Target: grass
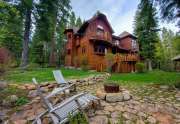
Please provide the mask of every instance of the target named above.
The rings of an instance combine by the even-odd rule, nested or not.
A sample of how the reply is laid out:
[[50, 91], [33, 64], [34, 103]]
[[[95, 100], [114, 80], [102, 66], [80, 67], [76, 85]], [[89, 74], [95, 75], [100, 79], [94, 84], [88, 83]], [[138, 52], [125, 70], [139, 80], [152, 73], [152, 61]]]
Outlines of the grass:
[[137, 86], [141, 85], [154, 84], [160, 84], [169, 85], [177, 83], [180, 83], [180, 73], [176, 72], [172, 72], [156, 71], [151, 71], [153, 72], [137, 73], [132, 73], [120, 74], [122, 73], [116, 74], [112, 74], [112, 75], [109, 79], [109, 80], [114, 81], [115, 81], [120, 84], [123, 85], [139, 85]]
[[[3, 79], [9, 81], [7, 82], [16, 83], [31, 83], [33, 77], [38, 78], [36, 79], [40, 82], [50, 81], [54, 81], [54, 79], [52, 71], [56, 69], [52, 68], [36, 68], [38, 69], [33, 69], [24, 71], [19, 69], [14, 69], [7, 72], [6, 73], [3, 77]], [[76, 78], [85, 77], [90, 75], [99, 74], [98, 72], [94, 72], [88, 71], [68, 69], [61, 68], [61, 70], [65, 78]]]

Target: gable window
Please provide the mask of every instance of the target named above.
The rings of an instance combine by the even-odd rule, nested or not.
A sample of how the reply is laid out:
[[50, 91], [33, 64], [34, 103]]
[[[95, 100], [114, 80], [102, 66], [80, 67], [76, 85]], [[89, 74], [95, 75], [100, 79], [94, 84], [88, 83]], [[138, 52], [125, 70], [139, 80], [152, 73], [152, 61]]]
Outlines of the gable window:
[[96, 30], [97, 35], [98, 35], [102, 36], [104, 33], [104, 28], [100, 25], [97, 26], [97, 32]]

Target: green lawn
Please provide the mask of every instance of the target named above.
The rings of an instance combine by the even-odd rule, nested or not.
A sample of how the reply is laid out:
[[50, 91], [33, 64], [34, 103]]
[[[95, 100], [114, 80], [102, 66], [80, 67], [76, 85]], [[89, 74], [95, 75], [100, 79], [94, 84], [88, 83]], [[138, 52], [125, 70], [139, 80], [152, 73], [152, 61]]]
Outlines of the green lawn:
[[[38, 78], [36, 79], [40, 82], [49, 81], [53, 81], [54, 79], [52, 71], [56, 69], [53, 68], [36, 68], [38, 69], [34, 69], [27, 71], [23, 71], [19, 69], [14, 69], [10, 71], [6, 72], [6, 74], [2, 77], [3, 79], [13, 83], [29, 83], [31, 82], [33, 77]], [[61, 68], [61, 70], [65, 78], [77, 78], [84, 77], [95, 74], [99, 74], [98, 72], [94, 72], [78, 70], [68, 69]]]
[[137, 85], [154, 84], [166, 84], [168, 85], [176, 83], [180, 83], [180, 73], [174, 72], [155, 71], [151, 71], [153, 72], [139, 73], [133, 73], [119, 74], [121, 73], [117, 74], [112, 74], [112, 75], [109, 79], [109, 80], [116, 81], [120, 84], [123, 85]]

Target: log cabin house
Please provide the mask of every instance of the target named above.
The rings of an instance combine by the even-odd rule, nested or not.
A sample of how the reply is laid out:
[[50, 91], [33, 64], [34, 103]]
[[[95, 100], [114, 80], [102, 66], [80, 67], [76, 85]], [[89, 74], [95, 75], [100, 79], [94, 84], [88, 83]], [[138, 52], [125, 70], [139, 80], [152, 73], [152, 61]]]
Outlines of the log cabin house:
[[92, 18], [84, 22], [80, 28], [69, 28], [65, 30], [65, 33], [67, 37], [66, 49], [65, 62], [65, 66], [68, 66], [81, 67], [82, 63], [82, 58], [86, 58], [87, 59], [88, 67], [91, 69], [99, 71], [103, 71], [107, 69], [107, 61], [105, 55], [108, 53], [112, 53], [114, 54], [114, 58], [112, 61], [112, 71], [115, 72], [131, 72], [135, 71], [135, 64], [138, 60], [138, 53], [139, 49], [138, 44], [136, 40], [137, 38], [131, 34], [127, 32], [123, 32], [118, 36], [113, 35], [114, 32], [112, 28], [105, 15], [99, 12], [97, 12]]

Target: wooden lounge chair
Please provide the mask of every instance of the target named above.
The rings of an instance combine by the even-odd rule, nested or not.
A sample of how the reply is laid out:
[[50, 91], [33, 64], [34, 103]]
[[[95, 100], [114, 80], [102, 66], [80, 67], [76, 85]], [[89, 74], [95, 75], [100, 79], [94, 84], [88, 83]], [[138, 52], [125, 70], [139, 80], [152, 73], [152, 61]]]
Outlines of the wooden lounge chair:
[[[58, 104], [54, 106], [51, 103], [48, 99], [50, 97], [44, 97], [40, 89], [40, 87], [37, 82], [35, 78], [32, 78], [33, 82], [36, 86], [38, 94], [41, 98], [43, 102], [46, 106], [47, 107], [47, 111], [44, 112], [37, 116], [33, 123], [34, 124], [42, 124], [41, 120], [44, 115], [48, 113], [53, 122], [53, 124], [62, 124], [67, 122], [68, 120], [69, 114], [73, 115], [72, 116], [78, 113], [79, 112], [83, 112], [85, 108], [87, 108], [92, 102], [98, 100], [100, 103], [99, 98], [98, 98], [88, 93], [80, 93], [71, 97], [67, 98], [59, 104]], [[60, 92], [64, 92], [63, 90]]]
[[75, 84], [71, 84], [71, 83], [66, 81], [63, 76], [61, 70], [53, 70], [53, 74], [56, 81], [60, 86], [65, 86], [70, 85], [70, 87], [72, 91], [76, 91], [76, 85]]

